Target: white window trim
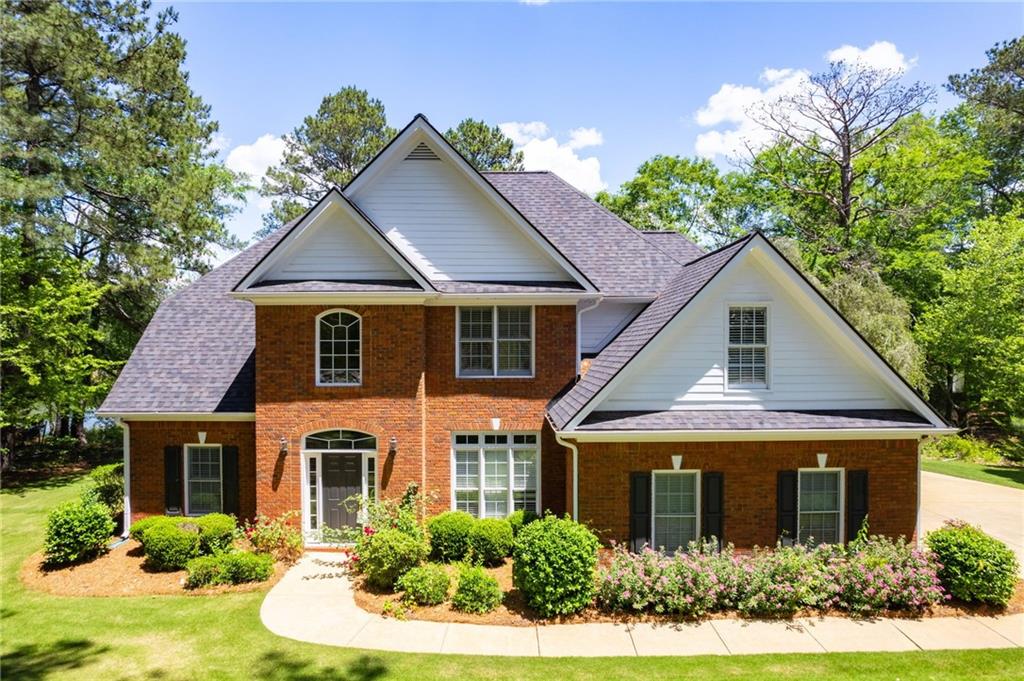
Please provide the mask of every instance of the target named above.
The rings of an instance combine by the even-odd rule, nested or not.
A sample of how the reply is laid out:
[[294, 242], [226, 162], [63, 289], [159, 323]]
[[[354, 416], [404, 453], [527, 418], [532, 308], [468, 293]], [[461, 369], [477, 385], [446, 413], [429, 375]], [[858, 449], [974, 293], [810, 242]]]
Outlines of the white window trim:
[[[509, 515], [513, 512], [514, 462], [513, 451], [518, 450], [531, 450], [536, 452], [536, 495], [534, 512], [540, 516], [542, 505], [542, 437], [540, 432], [526, 431], [458, 431], [451, 434], [450, 473], [450, 509], [456, 511], [456, 451], [476, 451], [478, 459], [478, 507], [477, 518], [485, 518], [485, 511], [484, 480], [485, 480], [484, 451], [499, 449], [502, 445], [488, 445], [484, 443], [484, 435], [507, 435], [510, 441], [504, 445], [507, 452], [508, 462], [507, 505]], [[468, 436], [478, 436], [479, 442], [475, 445], [455, 445], [456, 436]], [[536, 444], [514, 444], [513, 440], [515, 435], [532, 435], [536, 437]]]
[[[723, 393], [772, 393], [774, 361], [773, 363], [774, 334], [773, 313], [771, 301], [757, 300], [730, 299], [724, 302], [723, 325], [723, 336], [724, 346], [722, 368], [722, 381]], [[754, 384], [729, 386], [729, 350], [731, 346], [729, 339], [729, 312], [732, 307], [764, 307], [766, 311], [766, 374], [766, 385], [762, 386]], [[735, 346], [738, 347], [762, 347], [754, 344], [754, 346]]]
[[[536, 374], [536, 330], [535, 311], [536, 305], [518, 305], [511, 303], [503, 305], [460, 305], [456, 307], [455, 322], [455, 374], [457, 379], [483, 379], [487, 380], [502, 379], [534, 379]], [[497, 310], [502, 307], [530, 307], [530, 373], [519, 375], [498, 374], [498, 323]], [[461, 315], [463, 307], [492, 307], [492, 336], [493, 368], [491, 374], [481, 375], [461, 375]], [[463, 434], [474, 434], [472, 433], [459, 433]]]
[[[363, 316], [347, 308], [333, 308], [320, 313], [315, 318], [314, 378], [316, 387], [360, 387], [362, 383], [362, 377], [364, 372], [362, 331], [363, 327]], [[320, 321], [324, 316], [336, 313], [342, 313], [349, 314], [357, 318], [359, 331], [358, 337], [359, 349], [359, 381], [344, 383], [322, 382], [320, 374]]]
[[679, 474], [690, 474], [695, 475], [695, 542], [701, 538], [702, 494], [701, 470], [697, 469], [684, 469], [680, 470], [670, 469], [651, 470], [651, 481], [650, 496], [651, 508], [650, 537], [651, 547], [657, 549], [655, 545], [655, 523], [657, 516], [655, 502], [655, 479], [658, 475]]
[[[327, 454], [361, 454], [361, 494], [365, 500], [369, 491], [367, 479], [368, 462], [371, 458], [375, 460], [375, 464], [379, 464], [378, 450], [360, 449], [343, 450], [313, 449], [302, 449], [299, 457], [301, 489], [302, 528], [306, 545], [314, 545], [318, 542], [308, 540], [312, 532], [319, 532], [324, 526], [323, 481], [323, 462], [322, 455]], [[317, 463], [317, 482], [316, 486], [317, 504], [317, 529], [313, 530], [311, 526], [311, 516], [309, 512], [309, 472], [308, 463], [310, 459], [315, 459]], [[380, 472], [379, 465], [375, 468], [374, 493], [375, 498], [379, 498]], [[366, 519], [360, 518], [359, 523], [364, 524]]]
[[794, 542], [800, 541], [801, 531], [800, 525], [802, 516], [800, 495], [801, 485], [800, 476], [805, 472], [809, 473], [838, 472], [839, 476], [838, 489], [839, 493], [838, 504], [838, 544], [846, 542], [845, 531], [845, 506], [846, 502], [845, 497], [846, 486], [845, 481], [845, 468], [839, 467], [820, 468], [816, 467], [798, 468], [797, 491], [797, 524], [796, 537], [794, 537]]
[[[223, 512], [223, 449], [222, 445], [213, 443], [188, 443], [183, 446], [184, 488], [184, 515], [189, 516], [196, 517], [204, 515], [208, 513]], [[190, 508], [190, 469], [189, 448], [214, 448], [218, 449], [220, 477], [220, 496], [221, 508], [217, 511], [208, 511], [193, 513]]]

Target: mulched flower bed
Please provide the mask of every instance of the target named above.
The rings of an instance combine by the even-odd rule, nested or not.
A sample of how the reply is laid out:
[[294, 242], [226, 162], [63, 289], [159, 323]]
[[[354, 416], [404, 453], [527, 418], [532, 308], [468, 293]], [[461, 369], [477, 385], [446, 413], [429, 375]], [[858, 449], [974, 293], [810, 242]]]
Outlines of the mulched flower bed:
[[[661, 623], [678, 622], [684, 617], [643, 613], [632, 615], [607, 611], [592, 607], [572, 616], [546, 619], [539, 616], [526, 605], [522, 595], [512, 584], [512, 560], [507, 560], [502, 566], [485, 569], [487, 573], [496, 578], [505, 595], [504, 602], [492, 612], [478, 615], [453, 610], [449, 601], [436, 606], [410, 606], [405, 616], [411, 620], [517, 626], [531, 626], [537, 624], [573, 624], [599, 622], [646, 622]], [[1004, 609], [982, 604], [968, 604], [955, 600], [935, 606], [922, 612], [897, 610], [874, 613], [873, 617], [924, 618], [972, 615], [985, 616], [1024, 613], [1024, 580], [1020, 580], [1010, 604]], [[401, 594], [377, 591], [367, 586], [359, 574], [351, 574], [356, 604], [365, 611], [377, 614], [384, 614], [385, 603], [399, 600]], [[824, 616], [858, 618], [856, 614], [839, 609], [826, 611], [814, 610], [798, 611], [792, 618], [812, 618]], [[702, 619], [740, 619], [741, 615], [735, 612], [715, 612]], [[454, 588], [459, 571], [454, 566], [448, 566]]]
[[150, 571], [143, 567], [144, 558], [141, 545], [133, 540], [129, 540], [90, 562], [54, 569], [43, 566], [44, 557], [42, 551], [31, 555], [23, 564], [20, 575], [22, 581], [28, 588], [60, 596], [94, 596], [98, 597], [164, 595], [203, 595], [267, 590], [283, 576], [288, 566], [278, 563], [271, 578], [264, 582], [220, 586], [189, 590], [183, 587], [187, 571], [163, 572]]

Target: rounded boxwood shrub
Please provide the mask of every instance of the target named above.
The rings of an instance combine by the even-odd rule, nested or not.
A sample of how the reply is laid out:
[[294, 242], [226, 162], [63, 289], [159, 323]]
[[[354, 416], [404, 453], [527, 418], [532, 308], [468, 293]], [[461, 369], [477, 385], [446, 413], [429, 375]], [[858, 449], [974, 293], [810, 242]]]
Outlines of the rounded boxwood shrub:
[[469, 547], [469, 535], [476, 522], [474, 517], [463, 511], [450, 511], [438, 515], [428, 520], [427, 527], [430, 537], [431, 559], [448, 562], [461, 560], [466, 557]]
[[111, 517], [110, 508], [92, 498], [83, 498], [65, 503], [53, 509], [47, 517], [44, 544], [46, 563], [50, 565], [66, 565], [92, 558], [105, 551], [114, 530], [114, 522]]
[[522, 527], [540, 518], [534, 511], [521, 509], [516, 511], [509, 515], [507, 519], [512, 529], [513, 537], [517, 537]]
[[513, 538], [511, 526], [507, 520], [494, 518], [487, 518], [476, 521], [469, 533], [470, 554], [474, 560], [480, 561], [486, 565], [499, 565], [510, 555], [513, 544]]
[[129, 530], [129, 536], [133, 539], [144, 545], [144, 536], [147, 530], [158, 524], [171, 522], [172, 524], [176, 519], [165, 516], [148, 516], [133, 523]]
[[595, 568], [597, 560], [598, 539], [587, 527], [570, 519], [550, 515], [523, 527], [515, 542], [513, 557], [513, 577], [515, 585], [523, 592], [529, 606], [544, 616], [570, 614], [585, 608], [592, 602], [595, 589]]
[[404, 598], [419, 605], [435, 605], [441, 603], [446, 599], [450, 586], [450, 578], [446, 570], [442, 565], [434, 564], [430, 564], [413, 568], [400, 577], [397, 583], [398, 588], [404, 592]]
[[222, 570], [221, 555], [208, 555], [194, 558], [189, 561], [186, 566], [188, 573], [184, 588], [193, 589], [220, 583]]
[[187, 564], [188, 575], [185, 584], [186, 589], [223, 584], [235, 584], [264, 581], [269, 578], [273, 571], [273, 558], [268, 554], [257, 554], [239, 551], [239, 552], [202, 556], [190, 560]]
[[928, 547], [936, 554], [941, 565], [938, 575], [943, 584], [952, 595], [964, 601], [979, 601], [999, 605], [1006, 605], [1012, 597], [1017, 580], [1019, 565], [1015, 554], [1002, 542], [985, 533], [979, 528], [960, 521], [949, 521], [941, 529], [928, 533], [925, 540]]
[[486, 573], [481, 566], [463, 566], [460, 571], [458, 585], [452, 599], [453, 608], [460, 611], [474, 613], [484, 613], [489, 612], [498, 606], [503, 598], [503, 594], [496, 579]]
[[236, 523], [232, 516], [220, 513], [211, 513], [195, 519], [195, 524], [199, 527], [200, 551], [204, 554], [211, 554], [223, 552], [229, 548], [234, 538]]
[[200, 554], [200, 541], [198, 531], [194, 531], [185, 526], [180, 526], [166, 521], [154, 524], [144, 531], [144, 548], [146, 559], [146, 566], [152, 569], [160, 571], [173, 571], [185, 569], [189, 561]]
[[398, 579], [411, 569], [419, 565], [425, 558], [427, 552], [423, 542], [398, 529], [385, 529], [368, 536], [360, 543], [357, 564], [358, 569], [366, 576], [367, 581], [371, 586], [382, 589], [393, 589]]

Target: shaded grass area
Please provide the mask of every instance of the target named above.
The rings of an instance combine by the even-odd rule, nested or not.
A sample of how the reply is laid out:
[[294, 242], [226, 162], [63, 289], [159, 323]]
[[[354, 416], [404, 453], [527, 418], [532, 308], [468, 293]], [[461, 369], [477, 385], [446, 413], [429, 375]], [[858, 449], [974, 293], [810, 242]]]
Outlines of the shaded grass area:
[[947, 461], [940, 460], [922, 459], [922, 470], [966, 479], [1020, 489], [1024, 489], [1024, 466], [1014, 466], [974, 463], [953, 460]]
[[956, 651], [901, 653], [672, 658], [519, 659], [382, 653], [307, 644], [276, 637], [263, 627], [258, 617], [263, 592], [196, 597], [172, 596], [121, 598], [63, 598], [26, 590], [17, 579], [21, 562], [41, 545], [42, 525], [47, 509], [78, 494], [85, 484], [81, 477], [66, 479], [63, 484], [0, 493], [3, 551], [0, 566], [3, 629], [1, 673], [4, 679], [125, 679], [140, 678], [181, 679], [267, 679], [273, 681], [411, 679], [538, 679], [765, 678], [783, 675], [793, 679], [890, 678], [913, 679], [965, 678], [1016, 679], [1024, 662], [1024, 650]]

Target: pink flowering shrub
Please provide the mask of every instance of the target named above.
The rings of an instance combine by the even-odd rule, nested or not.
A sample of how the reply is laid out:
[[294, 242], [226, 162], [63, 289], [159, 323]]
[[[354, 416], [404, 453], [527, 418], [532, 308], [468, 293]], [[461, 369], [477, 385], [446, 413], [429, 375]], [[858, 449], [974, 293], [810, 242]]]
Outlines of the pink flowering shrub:
[[719, 551], [715, 543], [691, 542], [687, 551], [671, 555], [646, 547], [635, 555], [622, 546], [614, 546], [611, 563], [600, 573], [596, 601], [606, 609], [628, 612], [649, 612], [697, 618], [713, 611], [736, 610], [750, 616], [786, 617], [800, 610], [838, 608], [863, 613], [884, 609], [923, 609], [942, 600], [945, 595], [937, 577], [938, 564], [932, 556], [913, 549], [902, 539], [895, 541], [882, 537], [869, 537], [844, 546], [778, 546], [773, 549], [756, 549], [751, 555], [737, 556], [730, 545]]

